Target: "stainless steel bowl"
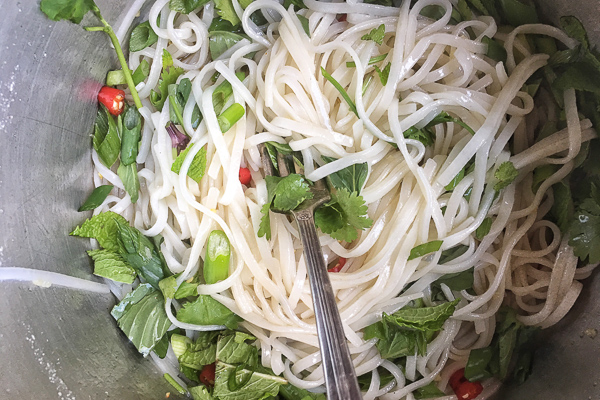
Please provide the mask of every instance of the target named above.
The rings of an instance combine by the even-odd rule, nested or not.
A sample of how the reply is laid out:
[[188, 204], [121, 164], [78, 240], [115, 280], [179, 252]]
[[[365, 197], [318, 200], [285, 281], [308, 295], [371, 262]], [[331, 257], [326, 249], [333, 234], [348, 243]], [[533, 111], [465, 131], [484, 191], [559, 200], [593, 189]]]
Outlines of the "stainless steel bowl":
[[[90, 134], [96, 108], [95, 93], [107, 70], [118, 65], [106, 37], [97, 33], [89, 33], [70, 23], [49, 21], [38, 11], [39, 3], [30, 1], [10, 2], [3, 0], [0, 8], [3, 22], [0, 26], [0, 195], [0, 267], [26, 267], [58, 272], [93, 280], [85, 241], [68, 237], [68, 232], [85, 217], [76, 211], [91, 189]], [[98, 295], [56, 287], [41, 288], [31, 284], [0, 281], [0, 399], [161, 399], [170, 391], [172, 399], [178, 397], [150, 361], [142, 358], [121, 333], [109, 313], [115, 301], [110, 295]], [[600, 329], [600, 276], [590, 278], [578, 304], [556, 328], [549, 329], [537, 355], [532, 378], [521, 387], [508, 389], [499, 397], [503, 399], [600, 399], [599, 371], [600, 339], [585, 334], [586, 329]], [[600, 43], [599, 1], [540, 0], [543, 13], [554, 21], [558, 15], [574, 14], [582, 19], [595, 43]], [[108, 21], [116, 21], [122, 6], [122, 0], [97, 1]]]

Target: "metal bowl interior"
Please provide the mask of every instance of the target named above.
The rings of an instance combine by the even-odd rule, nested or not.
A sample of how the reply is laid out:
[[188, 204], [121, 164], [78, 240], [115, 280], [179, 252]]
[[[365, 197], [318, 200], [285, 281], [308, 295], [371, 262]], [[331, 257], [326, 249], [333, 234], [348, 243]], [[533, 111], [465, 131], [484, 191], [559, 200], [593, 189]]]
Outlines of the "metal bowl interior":
[[[91, 273], [90, 263], [85, 253], [87, 242], [68, 237], [68, 232], [85, 217], [76, 211], [91, 189], [91, 156], [90, 135], [96, 109], [95, 93], [107, 70], [117, 66], [116, 58], [105, 37], [66, 22], [55, 23], [46, 19], [38, 10], [39, 3], [22, 1], [2, 4], [3, 22], [0, 26], [0, 128], [2, 144], [0, 148], [0, 261], [0, 267], [26, 267], [58, 272], [97, 281]], [[168, 391], [173, 399], [178, 396], [162, 377], [151, 361], [142, 358], [121, 333], [108, 312], [115, 302], [111, 296], [75, 291], [58, 287], [42, 288], [28, 283], [2, 282], [0, 286], [0, 367], [0, 398], [95, 399], [119, 398], [130, 399], [163, 398]], [[557, 327], [548, 330], [538, 352], [532, 378], [519, 388], [508, 388], [499, 398], [539, 400], [565, 398], [600, 399], [600, 386], [596, 386], [600, 351], [597, 340], [583, 333], [587, 329], [599, 329], [600, 307], [597, 294], [600, 290], [600, 276], [590, 278], [578, 304]], [[544, 15], [554, 21], [558, 15], [575, 14], [583, 20], [594, 42], [600, 44], [599, 3], [595, 1], [578, 2], [559, 0], [541, 2]], [[108, 21], [116, 21], [123, 5], [117, 0], [97, 1]]]

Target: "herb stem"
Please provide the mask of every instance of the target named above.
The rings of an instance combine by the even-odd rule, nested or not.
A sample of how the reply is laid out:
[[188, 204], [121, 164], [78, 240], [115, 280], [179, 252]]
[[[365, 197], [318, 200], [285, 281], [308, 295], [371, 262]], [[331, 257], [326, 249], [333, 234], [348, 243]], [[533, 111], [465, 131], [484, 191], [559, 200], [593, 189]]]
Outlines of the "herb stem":
[[120, 44], [114, 31], [108, 22], [103, 18], [99, 9], [95, 4], [92, 9], [95, 14], [104, 26], [103, 30], [98, 27], [89, 27], [84, 29], [91, 31], [98, 31], [102, 30], [107, 33], [110, 38], [117, 55], [119, 61], [121, 65], [126, 82], [129, 88], [135, 104], [138, 109], [139, 109], [143, 106], [140, 99], [133, 80], [131, 73]]

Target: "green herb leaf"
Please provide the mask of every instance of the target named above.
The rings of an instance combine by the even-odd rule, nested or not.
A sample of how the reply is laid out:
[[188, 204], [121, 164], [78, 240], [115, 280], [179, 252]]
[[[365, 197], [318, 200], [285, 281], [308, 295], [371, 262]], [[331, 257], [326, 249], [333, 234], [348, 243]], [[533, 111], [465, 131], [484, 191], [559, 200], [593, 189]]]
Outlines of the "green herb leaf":
[[382, 24], [376, 28], [373, 28], [369, 33], [362, 36], [360, 40], [371, 40], [375, 42], [379, 45], [382, 45], [385, 34], [385, 26], [386, 25]]
[[158, 35], [155, 33], [150, 24], [148, 20], [144, 22], [139, 24], [132, 30], [129, 41], [129, 48], [130, 52], [135, 52], [140, 51], [152, 45], [158, 41]]
[[572, 88], [579, 91], [584, 91], [591, 92], [595, 94], [600, 94], [600, 82], [597, 80], [600, 79], [600, 70], [589, 64], [584, 62], [576, 62], [574, 63], [570, 63], [562, 73], [556, 78], [552, 84], [552, 87], [556, 90], [561, 92], [567, 89]]
[[223, 325], [231, 329], [237, 329], [237, 324], [243, 320], [226, 307], [208, 295], [200, 295], [197, 299], [192, 302], [185, 303], [182, 309], [177, 312], [177, 319], [182, 322], [198, 325]]
[[289, 7], [289, 6], [293, 4], [294, 5], [294, 9], [296, 12], [300, 10], [301, 9], [305, 9], [307, 8], [303, 1], [304, 0], [284, 0], [284, 6], [286, 9], [286, 11]]
[[116, 220], [120, 253], [124, 260], [137, 271], [140, 276], [153, 287], [158, 289], [160, 280], [167, 276], [170, 272], [167, 267], [163, 263], [160, 251], [157, 249], [152, 241], [135, 228], [131, 227], [127, 222]]
[[150, 70], [150, 66], [147, 60], [142, 60], [139, 65], [133, 73], [132, 77], [133, 81], [136, 86], [147, 78], [149, 74]]
[[208, 0], [170, 0], [169, 4], [169, 8], [174, 11], [180, 12], [184, 14], [188, 14], [193, 11], [206, 4], [210, 1]]
[[159, 112], [163, 108], [164, 104], [168, 97], [168, 89], [169, 85], [175, 84], [180, 75], [184, 73], [183, 69], [178, 67], [174, 67], [172, 57], [165, 48], [163, 51], [163, 68], [161, 74], [161, 79], [159, 82], [159, 92], [153, 91], [151, 92], [150, 101]]
[[[141, 123], [142, 117], [136, 107], [129, 107], [125, 112], [123, 119], [123, 125], [121, 147], [121, 163], [126, 166], [135, 163], [138, 152], [139, 142], [141, 138]], [[135, 176], [137, 176], [137, 168], [134, 168]]]
[[[214, 89], [212, 98], [214, 107], [215, 113], [218, 117], [222, 112], [224, 107], [229, 100], [233, 94], [233, 89], [231, 84], [229, 81], [225, 80]], [[235, 74], [241, 82], [245, 78], [245, 74], [240, 72]]]
[[[441, 288], [440, 287], [442, 283], [447, 285], [451, 290], [456, 291], [460, 291], [470, 289], [473, 287], [474, 279], [474, 272], [473, 267], [469, 269], [461, 272], [448, 274], [444, 275], [437, 280], [432, 284], [432, 292], [437, 288]], [[432, 294], [432, 298], [436, 296]]]
[[383, 71], [377, 66], [374, 67], [379, 76], [381, 82], [384, 87], [387, 84], [391, 67], [391, 63], [387, 62], [389, 63], [384, 67]]
[[508, 161], [499, 165], [494, 174], [494, 176], [498, 182], [494, 186], [494, 190], [499, 191], [503, 189], [509, 185], [515, 180], [519, 173], [512, 162]]
[[465, 168], [463, 168], [452, 180], [449, 184], [445, 186], [445, 190], [450, 192], [453, 191], [456, 186], [461, 182], [465, 175]]
[[298, 174], [292, 174], [280, 179], [275, 188], [275, 194], [273, 202], [273, 208], [278, 210], [287, 211], [293, 210], [297, 207], [304, 201], [313, 197], [312, 191], [310, 193], [310, 188], [304, 177]]
[[[277, 396], [280, 386], [287, 384], [286, 380], [280, 377], [257, 372], [253, 372], [243, 368], [238, 368], [227, 363], [217, 362], [216, 366], [215, 385], [213, 393], [214, 397], [220, 400], [257, 400], [266, 399], [272, 396]], [[229, 388], [230, 374], [236, 374], [236, 380], [243, 380], [249, 373], [251, 375], [248, 381], [240, 390], [232, 391]]]
[[587, 259], [589, 263], [595, 263], [600, 262], [600, 246], [597, 244], [600, 243], [600, 200], [594, 197], [583, 200], [577, 209], [571, 223], [569, 230], [569, 234], [570, 238], [569, 243], [573, 248], [575, 255], [583, 260]]
[[351, 111], [358, 117], [357, 109], [355, 104], [346, 91], [340, 84], [337, 80], [336, 80], [321, 66], [321, 71], [323, 76], [336, 88], [342, 97], [348, 104]]
[[471, 381], [478, 381], [489, 378], [493, 376], [489, 371], [488, 366], [494, 355], [494, 350], [491, 346], [486, 348], [474, 349], [470, 351], [468, 362], [465, 368], [465, 377]]
[[94, 127], [93, 146], [103, 164], [110, 168], [118, 158], [121, 146], [121, 143], [117, 126], [113, 118], [109, 113], [107, 108], [105, 106], [101, 105], [96, 117]]
[[279, 387], [279, 395], [282, 399], [289, 400], [327, 400], [325, 394], [319, 393], [313, 393], [308, 391], [304, 389], [301, 389], [288, 383]]
[[[344, 189], [351, 193], [355, 192], [359, 194], [366, 180], [368, 173], [368, 163], [355, 164], [340, 170], [328, 176], [329, 181], [337, 190]], [[323, 156], [321, 158], [327, 163], [328, 163], [338, 160], [331, 157]]]
[[437, 386], [436, 382], [434, 381], [426, 385], [415, 390], [413, 393], [415, 400], [427, 399], [432, 398], [436, 398], [445, 396], [445, 393], [440, 390]]
[[440, 257], [439, 262], [440, 265], [445, 264], [459, 257], [465, 253], [469, 248], [469, 246], [463, 245], [459, 245], [452, 248], [443, 251]]
[[223, 19], [229, 22], [234, 26], [238, 26], [241, 22], [236, 13], [231, 0], [214, 0], [216, 10], [218, 15]]
[[245, 37], [236, 33], [225, 31], [214, 31], [209, 33], [209, 46], [211, 57], [214, 60], [218, 59], [221, 55], [234, 45]]
[[174, 298], [177, 287], [177, 278], [174, 274], [159, 281], [158, 285], [160, 290], [165, 298]]
[[588, 38], [587, 33], [582, 23], [576, 17], [572, 16], [562, 16], [560, 19], [560, 25], [567, 35], [579, 41], [583, 49], [588, 50], [590, 46]]
[[303, 29], [308, 37], [311, 38], [311, 35], [309, 25], [309, 20], [305, 16], [298, 14], [296, 14], [296, 15], [300, 22], [303, 28]]
[[55, 21], [64, 20], [68, 20], [76, 24], [79, 24], [87, 12], [94, 10], [95, 4], [93, 0], [41, 0], [40, 7], [41, 11], [49, 18]]
[[210, 393], [208, 389], [204, 385], [200, 385], [198, 386], [192, 387], [188, 387], [188, 390], [193, 399], [194, 400], [213, 400], [214, 398]]
[[166, 314], [164, 307], [164, 300], [160, 292], [148, 284], [141, 284], [114, 307], [111, 313], [116, 320], [121, 329], [138, 350], [144, 355], [149, 354], [167, 331], [171, 324]]
[[346, 188], [341, 188], [331, 194], [332, 200], [324, 206], [317, 209], [315, 213], [315, 223], [317, 227], [335, 239], [350, 242], [356, 239], [358, 235], [357, 230], [365, 229], [371, 226], [373, 221], [367, 217], [368, 208], [364, 203], [364, 199], [355, 192], [350, 193]]
[[[377, 56], [371, 57], [368, 62], [368, 65], [372, 65], [382, 61], [386, 58], [388, 54], [386, 53], [387, 54], [382, 54]], [[351, 68], [352, 68], [356, 67], [356, 63], [352, 61], [350, 62], [346, 62], [346, 67]]]
[[488, 234], [491, 228], [493, 222], [491, 217], [486, 217], [482, 222], [480, 226], [476, 229], [475, 234], [476, 239], [481, 240]]
[[127, 221], [120, 215], [110, 211], [108, 212], [101, 213], [84, 222], [81, 226], [73, 230], [69, 235], [96, 239], [103, 248], [110, 251], [117, 252], [121, 249], [118, 240], [118, 230], [117, 221], [127, 225]]
[[179, 355], [180, 349], [176, 354], [181, 365], [197, 370], [201, 370], [205, 365], [209, 365], [216, 361], [217, 344], [215, 340], [219, 333], [220, 332], [202, 332], [199, 338], [194, 342], [190, 339], [184, 336], [178, 335], [173, 335], [171, 339], [172, 346], [175, 351], [176, 342], [181, 342], [185, 343], [185, 351]]
[[497, 41], [487, 36], [485, 36], [481, 39], [482, 43], [487, 45], [486, 55], [495, 61], [500, 62], [506, 62], [507, 58], [507, 53], [503, 46]]
[[184, 281], [179, 287], [175, 293], [174, 298], [176, 299], [180, 299], [192, 296], [194, 296], [198, 295], [197, 288], [199, 283], [195, 282], [190, 282]]
[[136, 271], [128, 264], [125, 261], [118, 253], [107, 250], [92, 250], [87, 252], [94, 261], [94, 274], [115, 281], [129, 284], [133, 283], [136, 276]]
[[230, 334], [223, 335], [218, 339], [216, 350], [216, 358], [218, 361], [230, 364], [237, 364], [246, 363], [252, 355], [258, 349], [245, 341], [253, 341], [257, 338], [242, 332], [234, 332]]
[[534, 24], [539, 22], [534, 3], [526, 0], [499, 0], [500, 9], [505, 20], [512, 26], [518, 26], [528, 24]]
[[569, 230], [569, 226], [574, 219], [573, 217], [575, 212], [573, 196], [569, 183], [564, 181], [555, 183], [552, 187], [554, 198], [554, 202], [552, 206], [551, 213], [552, 216], [561, 230], [561, 232], [566, 232]]
[[[199, 183], [204, 175], [206, 170], [206, 148], [204, 145], [198, 152], [194, 157], [188, 171], [187, 175], [195, 181]], [[173, 163], [171, 170], [176, 173], [179, 174], [184, 161], [188, 153], [195, 144], [192, 144], [179, 154]]]
[[79, 212], [92, 210], [100, 206], [108, 196], [112, 190], [114, 186], [112, 185], [101, 185], [93, 190], [93, 191], [83, 204], [78, 210]]
[[440, 240], [436, 240], [421, 244], [412, 248], [410, 254], [408, 258], [409, 261], [426, 255], [438, 251], [441, 247], [444, 241]]
[[137, 164], [124, 165], [122, 162], [117, 169], [117, 173], [121, 180], [128, 194], [130, 195], [132, 203], [135, 203], [139, 197], [139, 193], [140, 187], [139, 179], [137, 171]]

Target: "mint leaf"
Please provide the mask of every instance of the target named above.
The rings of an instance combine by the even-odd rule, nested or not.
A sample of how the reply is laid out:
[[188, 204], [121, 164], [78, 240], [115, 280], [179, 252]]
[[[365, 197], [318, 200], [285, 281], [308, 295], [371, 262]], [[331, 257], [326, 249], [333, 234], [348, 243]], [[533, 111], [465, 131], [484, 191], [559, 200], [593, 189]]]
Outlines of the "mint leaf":
[[54, 21], [67, 20], [77, 24], [79, 24], [87, 12], [94, 10], [95, 4], [93, 0], [41, 0], [40, 7], [41, 11], [49, 18]]
[[408, 258], [409, 261], [426, 255], [438, 251], [441, 247], [444, 241], [440, 240], [433, 241], [421, 244], [411, 249], [410, 254]]
[[228, 21], [234, 26], [239, 25], [241, 21], [238, 17], [232, 4], [232, 0], [214, 0], [216, 10], [218, 15], [224, 20]]
[[375, 42], [379, 45], [382, 45], [385, 34], [385, 26], [386, 25], [382, 24], [376, 28], [373, 28], [369, 33], [362, 36], [360, 40], [371, 40]]
[[84, 222], [81, 226], [73, 230], [69, 235], [96, 239], [99, 242], [100, 246], [109, 251], [118, 252], [120, 249], [118, 238], [118, 232], [117, 221], [127, 224], [127, 221], [121, 216], [111, 211], [99, 214]]
[[216, 357], [217, 345], [215, 340], [219, 333], [217, 332], [202, 332], [198, 340], [194, 342], [187, 337], [178, 335], [179, 336], [170, 338], [173, 344], [176, 340], [180, 338], [186, 342], [186, 348], [182, 355], [176, 354], [181, 365], [192, 369], [201, 370], [205, 365], [209, 365], [216, 361]]
[[486, 55], [492, 59], [497, 62], [506, 62], [507, 58], [507, 53], [502, 44], [495, 40], [487, 36], [483, 36], [481, 42], [487, 45]]
[[[206, 146], [203, 146], [196, 154], [193, 159], [188, 171], [187, 175], [195, 181], [199, 183], [204, 175], [206, 170], [206, 155], [207, 153]], [[179, 154], [173, 163], [171, 170], [176, 173], [179, 174], [180, 171], [186, 156], [189, 151], [194, 145], [192, 144]]]
[[133, 283], [136, 276], [136, 271], [129, 265], [125, 261], [118, 253], [107, 250], [94, 250], [90, 251], [87, 251], [88, 255], [94, 260], [94, 274], [115, 281], [129, 284]]
[[169, 0], [169, 8], [174, 11], [180, 12], [184, 14], [188, 14], [193, 11], [209, 2], [209, 0]]
[[96, 187], [90, 195], [78, 210], [79, 212], [92, 210], [100, 206], [108, 196], [114, 187], [113, 185], [103, 185]]
[[447, 302], [437, 306], [416, 308], [406, 307], [390, 315], [386, 315], [384, 319], [388, 323], [392, 323], [398, 327], [423, 331], [439, 331], [442, 327], [444, 323], [454, 312], [456, 306], [460, 299], [457, 299], [451, 302]]
[[114, 307], [111, 313], [116, 320], [121, 329], [138, 350], [145, 356], [149, 354], [167, 331], [171, 324], [166, 314], [164, 307], [164, 299], [160, 292], [148, 284], [141, 284]]
[[139, 24], [132, 30], [129, 41], [129, 48], [130, 52], [140, 51], [152, 45], [158, 41], [158, 35], [155, 33], [150, 24], [148, 20], [144, 22]]
[[253, 341], [257, 338], [242, 332], [233, 332], [232, 334], [224, 335], [219, 338], [216, 349], [216, 358], [218, 361], [230, 364], [240, 364], [245, 363], [251, 358], [252, 354], [256, 352], [257, 348], [245, 342], [249, 340]]
[[119, 253], [128, 264], [134, 268], [143, 279], [155, 288], [159, 288], [159, 281], [169, 274], [168, 268], [163, 263], [160, 252], [152, 241], [135, 228], [131, 227], [127, 222], [116, 220], [119, 246]]
[[109, 113], [107, 108], [105, 106], [101, 105], [98, 111], [94, 125], [93, 146], [103, 164], [109, 168], [114, 164], [118, 157], [121, 149], [121, 142], [117, 126], [113, 118]]
[[499, 5], [503, 16], [509, 25], [517, 27], [518, 26], [528, 24], [534, 24], [539, 22], [536, 9], [533, 3], [526, 0], [500, 0]]
[[133, 82], [136, 86], [147, 78], [149, 74], [150, 70], [150, 66], [147, 60], [142, 60], [139, 65], [133, 73], [132, 76]]
[[576, 90], [590, 92], [596, 94], [600, 94], [600, 84], [598, 80], [600, 77], [600, 70], [597, 68], [585, 62], [575, 62], [569, 64], [564, 71], [556, 78], [552, 84], [552, 88], [558, 91], [563, 91], [570, 88], [574, 88]]
[[[355, 192], [359, 194], [366, 180], [368, 173], [368, 163], [355, 164], [340, 170], [328, 176], [328, 178], [332, 185], [338, 190], [345, 189], [350, 193]], [[331, 157], [323, 156], [321, 157], [327, 164], [334, 161], [337, 159]]]
[[214, 398], [210, 393], [206, 386], [202, 385], [197, 386], [193, 387], [188, 387], [188, 390], [193, 399], [194, 400], [213, 400]]
[[196, 300], [184, 304], [182, 309], [177, 312], [177, 319], [181, 322], [198, 325], [224, 325], [231, 329], [235, 329], [238, 323], [243, 320], [226, 307], [208, 295], [200, 295]]
[[214, 60], [218, 59], [223, 53], [240, 41], [245, 37], [236, 33], [225, 31], [213, 31], [209, 33], [209, 46], [211, 57]]
[[437, 386], [436, 382], [434, 381], [426, 385], [415, 390], [413, 393], [415, 400], [443, 397], [445, 396], [445, 393], [440, 390]]
[[[220, 400], [260, 400], [269, 398], [271, 396], [277, 396], [280, 386], [287, 384], [286, 380], [277, 376], [236, 368], [235, 366], [221, 362], [217, 362], [216, 367], [215, 384], [213, 394], [214, 397]], [[248, 374], [252, 374], [248, 381], [243, 387], [238, 390], [232, 391], [229, 388], [230, 374], [236, 374], [238, 380], [242, 380]]]
[[388, 64], [381, 70], [378, 66], [374, 66], [374, 68], [379, 76], [381, 82], [384, 87], [387, 84], [391, 68], [391, 64], [389, 61]]
[[273, 208], [278, 210], [287, 211], [293, 210], [301, 204], [305, 200], [313, 198], [313, 194], [310, 190], [310, 188], [304, 177], [298, 174], [290, 174], [280, 180], [275, 189], [275, 196], [273, 202]]
[[509, 185], [515, 180], [519, 173], [512, 162], [506, 161], [499, 165], [494, 174], [494, 176], [498, 182], [494, 186], [494, 190], [499, 191], [503, 189]]

